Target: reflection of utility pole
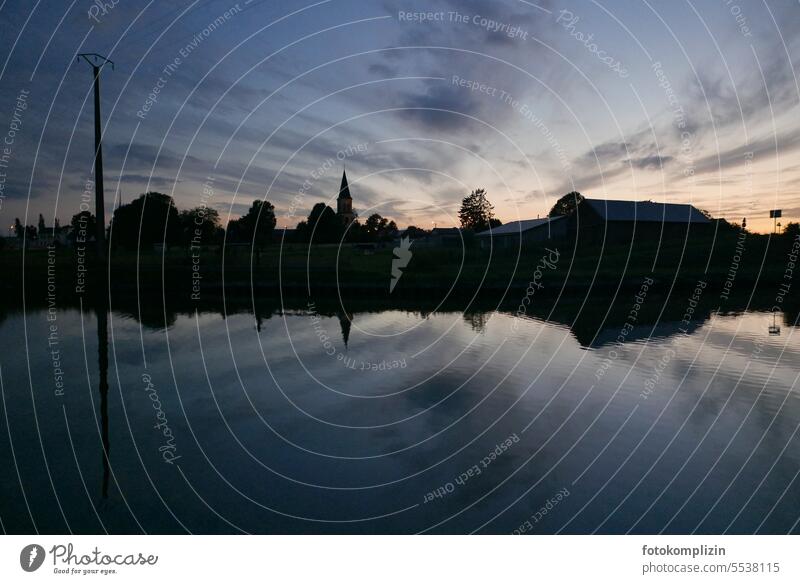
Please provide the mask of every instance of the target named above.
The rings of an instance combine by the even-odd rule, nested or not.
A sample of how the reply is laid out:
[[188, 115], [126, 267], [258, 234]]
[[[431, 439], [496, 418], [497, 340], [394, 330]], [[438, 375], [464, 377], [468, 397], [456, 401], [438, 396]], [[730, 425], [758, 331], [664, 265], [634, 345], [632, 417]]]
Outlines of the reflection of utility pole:
[[102, 152], [101, 141], [102, 133], [101, 129], [100, 98], [100, 72], [103, 66], [110, 64], [114, 68], [114, 63], [108, 59], [96, 53], [78, 54], [78, 58], [83, 58], [93, 69], [94, 102], [95, 150], [94, 168], [96, 199], [96, 241], [99, 260], [104, 263], [106, 253], [105, 242], [105, 222]]
[[96, 305], [95, 309], [97, 321], [99, 384], [101, 423], [102, 459], [103, 475], [101, 491], [103, 500], [108, 497], [108, 490], [110, 469], [109, 456], [110, 449], [108, 407], [108, 381], [107, 377], [108, 363], [108, 310], [109, 306], [105, 235], [105, 215], [102, 154], [102, 136], [100, 102], [100, 71], [107, 64], [111, 64], [113, 70], [114, 63], [103, 56], [93, 53], [77, 55], [92, 67], [93, 75], [95, 147], [94, 168], [96, 204], [95, 217], [96, 221], [97, 265], [99, 272], [96, 284]]
[[781, 330], [779, 325], [777, 325], [776, 317], [777, 313], [773, 309], [773, 325], [769, 326], [768, 327], [768, 333], [771, 335], [780, 335]]
[[104, 300], [98, 300], [98, 306], [96, 310], [98, 345], [99, 387], [100, 401], [102, 457], [103, 476], [102, 480], [101, 493], [103, 499], [108, 499], [108, 492], [110, 468], [109, 456], [110, 452], [108, 402], [108, 324], [108, 315]]

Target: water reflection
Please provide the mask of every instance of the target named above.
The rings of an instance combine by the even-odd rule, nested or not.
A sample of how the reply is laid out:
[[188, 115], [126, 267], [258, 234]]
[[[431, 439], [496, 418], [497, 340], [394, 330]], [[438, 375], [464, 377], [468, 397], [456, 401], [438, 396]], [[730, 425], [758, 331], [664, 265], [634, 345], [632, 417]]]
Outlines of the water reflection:
[[[166, 308], [153, 298], [141, 319], [133, 301], [93, 306], [86, 331], [96, 326], [96, 345], [81, 336], [81, 314], [64, 308], [59, 314], [71, 385], [65, 397], [76, 455], [57, 424], [43, 425], [38, 436], [26, 405], [26, 385], [6, 383], [13, 393], [6, 401], [24, 486], [36, 503], [31, 510], [41, 531], [64, 532], [67, 525], [52, 508], [57, 495], [71, 529], [80, 533], [98, 532], [98, 524], [77, 479], [82, 473], [109, 503], [112, 478], [124, 505], [101, 505], [98, 519], [112, 532], [285, 532], [342, 533], [514, 531], [557, 492], [570, 491], [554, 514], [534, 525], [534, 533], [639, 532], [751, 532], [763, 522], [762, 532], [788, 532], [799, 514], [792, 480], [800, 460], [791, 444], [800, 414], [800, 401], [794, 385], [800, 350], [792, 313], [754, 312], [733, 304], [725, 314], [710, 306], [697, 310], [689, 326], [679, 325], [683, 307], [655, 298], [620, 344], [616, 340], [629, 312], [629, 302], [605, 310], [581, 310], [581, 299], [543, 305], [518, 322], [514, 306], [490, 303], [437, 311], [425, 299], [404, 299], [391, 309], [363, 299], [326, 303], [324, 299], [265, 299], [253, 306], [249, 299], [227, 299], [226, 308], [211, 300], [194, 312], [188, 304]], [[163, 462], [152, 402], [140, 383], [146, 354], [147, 369], [182, 456], [180, 468]], [[32, 348], [42, 339], [42, 312], [6, 312], [0, 330], [4, 353], [16, 343], [25, 318]], [[97, 353], [97, 369], [90, 365], [95, 400], [99, 396], [101, 465], [97, 465], [98, 426], [78, 423], [93, 405], [78, 390], [85, 344], [88, 354]], [[9, 531], [31, 532], [30, 522], [12, 502], [21, 500], [15, 478], [0, 480], [0, 515]], [[40, 418], [58, 420], [62, 403], [48, 398], [48, 363], [30, 352]], [[36, 451], [40, 438], [56, 481], [54, 493]], [[27, 375], [23, 364], [3, 363], [4, 378], [21, 380]], [[787, 323], [783, 337], [770, 336], [766, 329], [773, 321]], [[319, 329], [327, 331], [331, 347], [321, 344]], [[120, 386], [109, 395], [109, 374]]]
[[110, 466], [109, 458], [110, 454], [108, 399], [109, 386], [108, 381], [108, 312], [101, 302], [95, 311], [97, 323], [99, 387], [101, 422], [102, 459], [102, 480], [101, 493], [103, 499], [107, 499], [109, 482]]

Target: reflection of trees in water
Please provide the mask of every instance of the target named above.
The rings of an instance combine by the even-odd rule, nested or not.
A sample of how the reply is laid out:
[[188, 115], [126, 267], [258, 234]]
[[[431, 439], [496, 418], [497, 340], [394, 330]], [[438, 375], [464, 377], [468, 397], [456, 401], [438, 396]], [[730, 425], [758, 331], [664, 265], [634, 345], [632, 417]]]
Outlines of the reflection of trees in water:
[[796, 327], [800, 327], [800, 307], [796, 306], [788, 306], [784, 308], [783, 314], [784, 324], [787, 326]]
[[463, 312], [463, 319], [471, 328], [475, 332], [480, 333], [484, 332], [486, 326], [493, 313], [485, 311], [478, 312], [478, 311]]
[[[264, 321], [277, 314], [308, 315], [309, 299], [306, 295], [286, 293], [282, 296], [262, 296], [254, 301], [249, 293], [243, 292], [214, 297], [205, 296], [202, 301], [192, 301], [189, 296], [169, 295], [164, 299], [161, 294], [114, 295], [111, 302], [111, 311], [135, 320], [151, 330], [161, 330], [172, 327], [180, 316], [193, 318], [195, 314], [217, 314], [222, 318], [245, 313], [255, 319], [256, 327], [260, 333]], [[394, 310], [407, 312], [424, 320], [437, 313], [462, 313], [464, 321], [476, 332], [483, 332], [493, 311], [517, 317], [518, 299], [513, 302], [509, 294], [502, 303], [495, 298], [452, 298], [443, 303], [440, 298], [421, 296], [382, 298], [354, 294], [348, 297], [344, 292], [342, 300], [335, 294], [325, 294], [313, 299], [315, 312], [321, 316], [338, 318], [344, 343], [349, 343], [353, 319], [356, 314]], [[522, 318], [548, 322], [569, 327], [576, 340], [585, 347], [601, 342], [604, 332], [618, 330], [626, 321], [635, 291], [621, 292], [615, 297], [601, 291], [587, 297], [581, 293], [551, 298], [543, 296], [530, 306]], [[637, 317], [637, 326], [657, 325], [656, 336], [669, 337], [679, 332], [674, 325], [682, 320], [687, 304], [687, 292], [675, 291], [669, 302], [655, 294], [648, 296]], [[770, 312], [774, 304], [774, 295], [770, 293], [752, 297], [748, 294], [729, 298], [722, 314], [737, 314], [747, 310]], [[719, 309], [717, 295], [709, 289], [695, 310], [694, 320], [699, 326]], [[784, 326], [800, 326], [799, 317], [800, 302], [788, 297], [782, 306]], [[0, 310], [0, 322], [8, 315], [22, 311], [21, 301], [17, 306], [6, 302]], [[44, 300], [33, 295], [27, 302], [28, 310], [45, 310]], [[83, 305], [89, 309], [93, 302], [87, 297]], [[63, 302], [60, 309], [71, 305]]]
[[265, 307], [261, 305], [256, 305], [255, 310], [256, 328], [259, 333], [262, 331], [263, 321], [265, 319], [270, 319], [272, 316], [274, 311], [270, 309], [271, 310], [265, 310]]

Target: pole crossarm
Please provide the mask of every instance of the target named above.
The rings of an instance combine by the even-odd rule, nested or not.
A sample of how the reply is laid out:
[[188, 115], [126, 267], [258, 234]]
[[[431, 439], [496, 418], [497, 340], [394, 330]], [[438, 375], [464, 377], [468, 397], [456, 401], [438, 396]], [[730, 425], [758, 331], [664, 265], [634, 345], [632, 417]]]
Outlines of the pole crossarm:
[[82, 58], [93, 67], [97, 68], [101, 68], [106, 65], [110, 64], [113, 71], [114, 67], [114, 62], [104, 56], [97, 53], [82, 53], [77, 55], [78, 60]]

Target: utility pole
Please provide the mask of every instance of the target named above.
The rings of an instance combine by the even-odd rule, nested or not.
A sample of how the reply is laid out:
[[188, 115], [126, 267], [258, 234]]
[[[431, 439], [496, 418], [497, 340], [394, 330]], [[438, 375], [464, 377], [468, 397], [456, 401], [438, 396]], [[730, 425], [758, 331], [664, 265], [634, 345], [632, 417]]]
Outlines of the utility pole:
[[106, 258], [104, 190], [103, 179], [101, 114], [100, 109], [100, 71], [106, 64], [110, 64], [113, 71], [114, 63], [105, 57], [95, 53], [77, 55], [92, 67], [93, 75], [94, 105], [95, 153], [94, 161], [96, 220], [97, 266], [99, 273], [96, 284], [96, 303], [95, 308], [97, 323], [98, 347], [98, 363], [100, 376], [99, 387], [102, 424], [101, 431], [103, 480], [102, 478], [101, 493], [104, 500], [108, 497], [108, 486], [110, 471], [109, 453], [108, 384], [107, 378], [108, 362], [108, 313], [109, 303], [108, 276]]
[[113, 71], [114, 63], [105, 57], [95, 53], [78, 54], [78, 59], [82, 58], [92, 67], [93, 73], [94, 105], [95, 149], [94, 168], [96, 204], [96, 239], [98, 258], [104, 262], [106, 255], [105, 236], [103, 170], [101, 137], [102, 139], [100, 104], [100, 71], [106, 64], [110, 64]]

